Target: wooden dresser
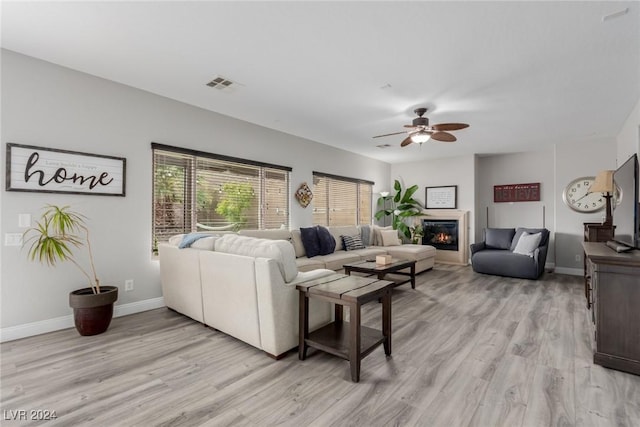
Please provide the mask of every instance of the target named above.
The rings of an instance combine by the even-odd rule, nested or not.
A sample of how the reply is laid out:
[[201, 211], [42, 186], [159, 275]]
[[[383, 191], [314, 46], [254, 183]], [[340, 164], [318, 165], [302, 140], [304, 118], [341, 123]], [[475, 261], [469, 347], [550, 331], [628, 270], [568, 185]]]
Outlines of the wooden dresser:
[[[584, 242], [605, 242], [613, 239], [615, 226], [598, 223], [592, 223], [584, 222]], [[592, 286], [590, 282], [591, 278], [588, 274], [587, 269], [586, 255], [583, 254], [583, 266], [584, 282], [585, 296], [588, 310], [591, 306], [591, 298], [590, 294]]]
[[583, 242], [588, 274], [591, 278], [592, 293], [590, 293], [593, 319], [595, 326], [595, 342], [594, 363], [607, 367], [640, 375], [640, 249], [625, 253], [617, 253], [603, 243], [595, 242]]

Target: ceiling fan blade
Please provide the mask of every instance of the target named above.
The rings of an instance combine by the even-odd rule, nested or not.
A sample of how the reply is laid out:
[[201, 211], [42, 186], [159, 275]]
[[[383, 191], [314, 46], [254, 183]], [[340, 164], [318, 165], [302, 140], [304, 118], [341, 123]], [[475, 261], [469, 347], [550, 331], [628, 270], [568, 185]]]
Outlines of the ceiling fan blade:
[[431, 135], [431, 139], [432, 139], [443, 142], [454, 142], [457, 140], [455, 136], [454, 135], [447, 132], [443, 132], [439, 131], [441, 132], [436, 132]]
[[417, 126], [411, 125], [404, 125], [405, 128], [417, 128]]
[[437, 131], [451, 131], [463, 129], [469, 127], [469, 125], [468, 124], [460, 123], [443, 123], [441, 124], [436, 124], [431, 126], [431, 128]]
[[411, 136], [409, 136], [403, 140], [400, 145], [402, 146], [400, 147], [404, 147], [412, 143], [413, 142], [411, 138]]
[[408, 133], [405, 131], [400, 131], [402, 132], [397, 132], [393, 133], [380, 135], [374, 136], [371, 138], [376, 138], [390, 136], [401, 134], [403, 134]]

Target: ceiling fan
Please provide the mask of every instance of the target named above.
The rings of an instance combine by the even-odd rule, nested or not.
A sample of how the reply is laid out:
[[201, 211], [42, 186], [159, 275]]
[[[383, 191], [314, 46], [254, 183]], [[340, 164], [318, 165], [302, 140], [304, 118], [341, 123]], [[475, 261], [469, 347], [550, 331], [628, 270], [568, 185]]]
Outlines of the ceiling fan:
[[426, 142], [430, 139], [443, 142], [454, 142], [458, 139], [454, 135], [448, 132], [466, 128], [470, 125], [462, 123], [446, 123], [429, 125], [429, 119], [423, 116], [427, 110], [426, 108], [418, 108], [413, 111], [419, 116], [414, 119], [411, 125], [407, 125], [403, 126], [412, 130], [374, 136], [373, 138], [383, 137], [402, 134], [408, 134], [408, 136], [404, 139], [400, 145], [404, 147], [414, 142], [420, 144]]

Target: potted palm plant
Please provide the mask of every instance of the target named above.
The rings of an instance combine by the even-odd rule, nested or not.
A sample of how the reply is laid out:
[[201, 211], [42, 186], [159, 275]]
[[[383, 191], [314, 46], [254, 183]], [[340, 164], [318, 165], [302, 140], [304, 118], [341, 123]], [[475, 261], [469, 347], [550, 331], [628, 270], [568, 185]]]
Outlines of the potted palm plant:
[[[397, 230], [408, 239], [412, 239], [412, 231], [405, 221], [407, 218], [422, 215], [422, 206], [417, 200], [413, 198], [414, 193], [419, 189], [418, 185], [414, 185], [403, 190], [401, 182], [395, 179], [394, 184], [395, 196], [386, 195], [379, 198], [377, 202], [378, 206], [383, 206], [383, 208], [375, 213], [375, 217], [378, 221], [386, 216], [391, 216], [393, 229]], [[388, 200], [392, 200], [390, 208], [386, 208]]]
[[[69, 295], [69, 304], [73, 308], [75, 326], [79, 333], [84, 336], [95, 335], [105, 332], [110, 324], [113, 314], [113, 306], [118, 296], [118, 288], [114, 286], [101, 286], [96, 272], [86, 219], [83, 215], [72, 210], [67, 206], [61, 207], [53, 205], [47, 205], [40, 219], [34, 227], [28, 229], [24, 234], [25, 246], [30, 244], [28, 255], [30, 260], [53, 266], [60, 262], [68, 261], [75, 265], [86, 278], [88, 282], [88, 287], [72, 291]], [[89, 268], [83, 266], [73, 252], [73, 248], [87, 248], [89, 263]]]

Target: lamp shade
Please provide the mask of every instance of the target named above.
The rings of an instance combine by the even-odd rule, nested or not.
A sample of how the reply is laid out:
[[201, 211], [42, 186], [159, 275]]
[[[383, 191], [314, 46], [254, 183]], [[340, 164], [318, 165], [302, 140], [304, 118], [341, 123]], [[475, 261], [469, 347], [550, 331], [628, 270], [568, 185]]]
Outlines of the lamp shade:
[[421, 130], [411, 135], [411, 140], [416, 143], [421, 144], [426, 142], [430, 139], [431, 135], [427, 132], [423, 130]]
[[593, 193], [597, 192], [604, 193], [613, 193], [614, 189], [614, 182], [613, 178], [614, 170], [606, 170], [598, 173], [592, 186], [589, 188], [588, 193]]
[[387, 191], [382, 191], [381, 193], [380, 191], [380, 195], [381, 197], [385, 197], [389, 196], [389, 192]]

